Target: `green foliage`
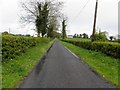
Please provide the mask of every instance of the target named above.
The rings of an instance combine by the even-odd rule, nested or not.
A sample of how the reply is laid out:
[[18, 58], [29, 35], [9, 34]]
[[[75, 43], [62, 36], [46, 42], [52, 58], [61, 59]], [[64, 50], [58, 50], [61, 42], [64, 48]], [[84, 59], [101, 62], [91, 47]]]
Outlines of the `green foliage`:
[[91, 36], [92, 41], [106, 41], [107, 40], [106, 36], [104, 32], [100, 32], [98, 33], [97, 33], [93, 36]]
[[118, 43], [120, 43], [120, 39], [118, 39]]
[[63, 40], [63, 41], [74, 44], [75, 45], [80, 47], [85, 48], [90, 50], [91, 48], [91, 42], [89, 41], [82, 41], [70, 40]]
[[21, 80], [22, 82], [25, 78], [38, 63], [39, 61], [40, 63], [40, 57], [41, 59], [46, 52], [53, 42], [50, 42], [49, 38], [48, 40], [46, 39], [42, 39], [40, 43], [39, 43], [34, 47], [27, 49], [27, 51], [19, 56], [18, 56], [12, 60], [10, 60], [7, 62], [3, 62], [2, 65], [2, 88], [18, 88], [21, 83]]
[[[48, 37], [50, 36], [46, 36], [50, 34], [54, 34], [55, 33], [50, 33], [49, 28], [51, 28], [51, 24], [53, 25], [54, 23], [54, 28], [52, 28], [53, 30], [51, 31], [56, 31], [58, 30], [60, 26], [61, 16], [63, 15], [61, 11], [62, 11], [63, 2], [59, 2], [58, 0], [26, 0], [25, 2], [21, 2], [22, 8], [25, 10], [26, 14], [27, 15], [22, 15], [21, 18], [20, 17], [22, 23], [31, 23], [31, 22], [35, 24], [37, 35], [38, 37], [42, 36], [43, 37]], [[51, 36], [53, 35], [49, 35]]]
[[75, 45], [86, 49], [91, 50], [99, 51], [105, 54], [116, 58], [120, 58], [120, 44], [116, 43], [106, 42], [96, 42], [86, 41], [82, 41], [68, 40], [63, 40], [63, 41], [74, 44]]
[[51, 37], [52, 38], [61, 38], [61, 34], [55, 31], [51, 32], [53, 33]]
[[53, 38], [54, 36], [54, 32], [55, 24], [51, 23], [48, 28], [47, 37]]
[[44, 42], [48, 42], [48, 39], [42, 38], [44, 39], [39, 38], [27, 37], [14, 36], [8, 35], [3, 35], [2, 38], [2, 58], [3, 62], [7, 60], [7, 59], [11, 60], [10, 59], [16, 58], [15, 57], [20, 55], [20, 54], [25, 52], [28, 48], [36, 46], [37, 44], [43, 41]]
[[39, 13], [37, 16], [36, 21], [36, 25], [38, 36], [39, 37], [41, 32], [42, 36], [42, 37], [46, 34], [47, 30], [48, 18], [49, 11], [48, 8], [48, 4], [46, 1], [42, 7], [42, 3], [39, 3], [38, 6], [39, 11], [38, 9]]
[[9, 33], [6, 31], [1, 34], [3, 35], [7, 35]]
[[66, 20], [63, 20], [62, 23], [62, 38], [65, 39], [66, 37]]
[[81, 34], [77, 34], [75, 33], [73, 37], [74, 38], [88, 38], [88, 34], [85, 33]]
[[56, 38], [60, 39], [61, 38], [61, 34], [57, 32], [54, 32], [54, 38]]
[[78, 38], [76, 32], [73, 36], [73, 38]]
[[109, 37], [111, 41], [114, 39], [114, 36], [111, 36]]
[[102, 51], [101, 52], [106, 54], [110, 56], [117, 57], [115, 58], [120, 58], [120, 44], [116, 43], [102, 42], [93, 42], [92, 45], [92, 50], [98, 51]]
[[88, 38], [88, 35], [85, 33], [83, 33], [83, 38]]
[[87, 38], [67, 38], [64, 40], [68, 40], [77, 41], [91, 41], [91, 39]]

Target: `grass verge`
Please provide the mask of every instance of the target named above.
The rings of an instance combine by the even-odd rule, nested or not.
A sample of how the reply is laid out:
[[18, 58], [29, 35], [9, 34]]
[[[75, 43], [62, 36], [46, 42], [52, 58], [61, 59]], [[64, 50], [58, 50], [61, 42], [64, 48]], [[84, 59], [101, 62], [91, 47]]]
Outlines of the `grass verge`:
[[67, 48], [73, 52], [78, 56], [84, 61], [95, 71], [100, 75], [103, 77], [112, 84], [118, 87], [119, 87], [118, 78], [118, 62], [119, 60], [105, 55], [99, 52], [92, 51], [84, 49], [69, 43], [63, 42], [62, 43], [63, 45], [67, 47]]
[[2, 88], [14, 88], [18, 87], [20, 83], [28, 74], [34, 67], [40, 59], [46, 52], [50, 46], [53, 42], [48, 42], [50, 43], [41, 43], [34, 47], [28, 49], [26, 52], [12, 60], [9, 61], [2, 64]]

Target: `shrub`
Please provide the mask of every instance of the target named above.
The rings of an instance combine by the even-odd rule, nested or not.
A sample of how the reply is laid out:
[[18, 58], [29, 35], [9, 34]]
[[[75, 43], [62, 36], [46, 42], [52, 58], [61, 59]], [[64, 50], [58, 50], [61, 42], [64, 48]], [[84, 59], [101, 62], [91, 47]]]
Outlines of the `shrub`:
[[10, 34], [6, 31], [1, 34], [5, 35]]
[[74, 45], [90, 50], [99, 51], [105, 54], [116, 58], [120, 58], [120, 44], [111, 42], [99, 42], [101, 41], [97, 42], [85, 41], [79, 41], [67, 40], [63, 40], [63, 41], [74, 44]]
[[43, 43], [48, 43], [50, 39], [42, 38], [35, 38], [31, 37], [19, 36], [3, 35], [2, 38], [2, 61], [5, 61], [9, 59], [13, 59], [14, 58], [22, 53], [24, 53], [28, 48], [36, 46], [37, 44], [42, 42]]
[[98, 33], [97, 33], [93, 36], [91, 36], [92, 41], [106, 41], [107, 39], [107, 38], [104, 32], [100, 32]]
[[118, 51], [120, 51], [120, 44], [107, 42], [93, 42], [92, 45], [92, 50], [101, 51], [101, 52], [106, 54], [110, 56], [117, 57], [115, 58], [120, 58], [119, 54], [120, 54]]

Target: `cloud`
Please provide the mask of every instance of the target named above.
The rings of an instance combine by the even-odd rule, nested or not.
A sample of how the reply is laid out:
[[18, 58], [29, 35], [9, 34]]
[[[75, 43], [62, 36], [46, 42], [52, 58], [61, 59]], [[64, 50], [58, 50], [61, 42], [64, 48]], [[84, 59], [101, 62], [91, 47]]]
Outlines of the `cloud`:
[[[89, 36], [92, 32], [93, 24], [94, 15], [95, 3], [96, 0], [89, 0], [89, 2], [84, 9], [82, 9], [85, 4], [88, 1], [86, 0], [59, 0], [65, 2], [65, 6], [63, 8], [63, 12], [67, 15], [68, 19], [68, 25], [67, 29], [69, 30], [68, 33], [69, 34], [79, 33], [83, 33], [84, 32], [89, 34]], [[97, 21], [97, 27], [101, 28], [104, 32], [105, 29], [111, 36], [111, 34], [116, 35], [118, 32], [118, 1], [120, 0], [99, 0], [98, 14]], [[27, 31], [27, 28], [21, 28], [20, 30], [19, 22], [18, 23], [19, 19], [18, 15], [21, 11], [19, 9], [19, 1], [21, 0], [0, 0], [0, 30], [3, 31], [9, 28], [10, 26], [14, 34], [15, 33], [27, 33], [30, 31]], [[28, 28], [29, 30], [33, 27], [29, 28]], [[18, 28], [19, 26], [19, 29], [16, 28]]]
[[9, 0], [3, 0], [2, 2], [1, 9], [1, 13], [2, 11], [1, 16], [2, 17], [1, 21], [3, 24], [8, 25], [12, 23], [16, 23], [16, 22], [18, 19], [17, 12], [18, 14], [17, 0], [7, 1]]
[[[69, 0], [74, 3], [69, 3], [69, 6], [66, 10], [68, 11], [67, 13], [69, 19], [69, 23], [67, 24], [70, 24], [71, 33], [70, 34], [78, 32], [78, 33], [82, 32], [86, 32], [86, 33], [90, 34], [92, 33], [93, 23], [94, 18], [95, 2], [97, 0], [90, 0], [90, 1], [80, 14], [79, 16], [79, 14], [80, 8], [77, 8], [82, 6], [78, 5], [82, 1], [76, 2], [74, 2], [78, 0]], [[106, 31], [105, 30], [111, 34], [116, 35], [118, 32], [118, 10], [117, 3], [118, 5], [118, 0], [99, 0], [98, 10], [97, 19], [97, 26], [95, 27], [98, 27], [102, 29], [102, 31]], [[76, 18], [75, 20], [72, 18]], [[82, 3], [85, 4], [85, 3], [86, 2]], [[70, 10], [69, 11], [68, 10], [68, 8]], [[77, 17], [74, 16], [78, 15], [77, 16]], [[74, 27], [74, 32], [73, 30]], [[87, 0], [83, 0], [85, 1]], [[69, 8], [69, 7], [71, 8], [70, 9]], [[71, 6], [73, 7], [71, 7], [70, 6]]]

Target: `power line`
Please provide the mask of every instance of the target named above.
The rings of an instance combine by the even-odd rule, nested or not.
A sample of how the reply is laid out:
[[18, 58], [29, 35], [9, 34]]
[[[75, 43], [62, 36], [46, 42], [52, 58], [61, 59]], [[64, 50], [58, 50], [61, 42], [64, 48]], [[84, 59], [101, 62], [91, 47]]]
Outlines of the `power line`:
[[89, 2], [91, 0], [87, 0], [87, 1], [84, 5], [80, 10], [79, 12], [75, 17], [69, 24], [69, 25], [68, 29], [69, 28], [69, 30], [71, 29], [69, 27], [72, 26], [70, 24], [71, 24], [75, 21], [78, 16], [79, 15], [80, 15], [85, 8]]
[[87, 0], [87, 1], [84, 5], [80, 10], [78, 14], [77, 14], [73, 20], [73, 23], [75, 21], [78, 16], [79, 15], [80, 15], [85, 8], [89, 2], [91, 0]]

